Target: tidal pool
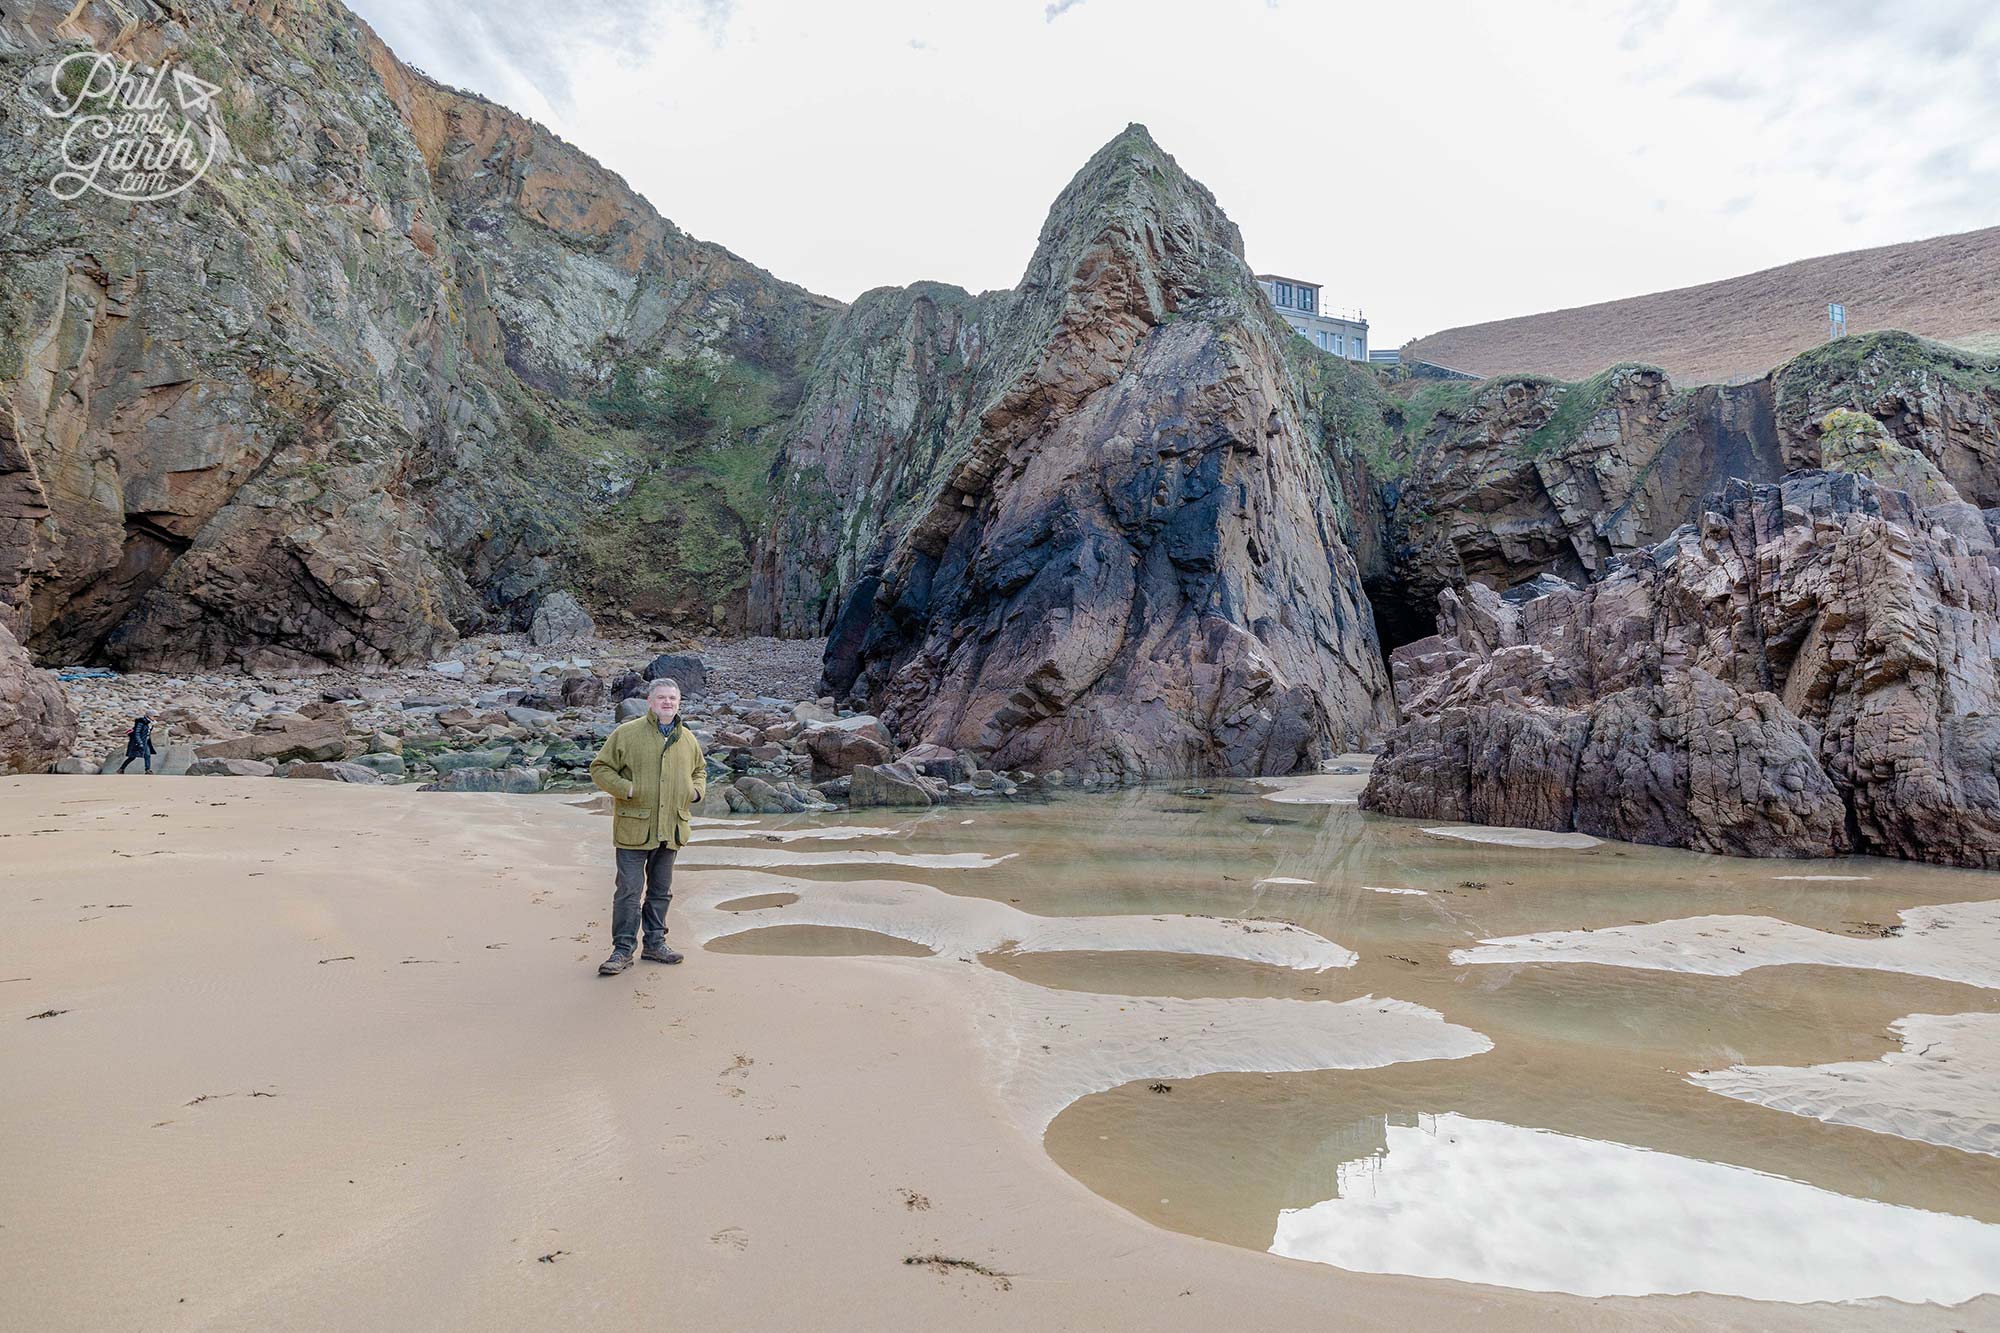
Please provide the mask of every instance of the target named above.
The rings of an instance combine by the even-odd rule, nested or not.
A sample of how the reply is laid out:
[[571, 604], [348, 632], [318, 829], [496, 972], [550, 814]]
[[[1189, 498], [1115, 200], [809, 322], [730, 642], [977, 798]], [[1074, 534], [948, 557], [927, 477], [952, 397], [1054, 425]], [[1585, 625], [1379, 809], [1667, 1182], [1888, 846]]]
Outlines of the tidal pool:
[[[1290, 791], [1220, 782], [891, 817], [875, 810], [847, 851], [772, 843], [764, 836], [818, 820], [714, 831], [691, 862], [770, 870], [799, 902], [755, 913], [759, 952], [824, 952], [827, 927], [905, 935], [939, 950], [939, 963], [1005, 975], [1003, 1054], [1037, 1023], [1072, 1035], [1039, 1051], [1081, 1065], [1101, 1046], [1121, 1052], [1105, 1069], [1063, 1073], [1019, 1099], [1055, 1161], [1097, 1193], [1159, 1226], [1340, 1267], [1588, 1294], [1711, 1292], [1798, 1303], [1879, 1297], [1952, 1304], [2000, 1288], [2000, 1157], [1991, 1152], [1996, 1076], [1994, 959], [2000, 951], [2000, 875], [1872, 860], [1749, 861], [1607, 842], [1469, 839], [1359, 812], [1334, 781]], [[1316, 1044], [1169, 1063], [1174, 1014], [1231, 1019], [1236, 1001], [1299, 1002], [1271, 1013]], [[1367, 999], [1428, 1011], [1430, 1022], [1349, 1068], [1328, 1068], [1342, 1047], [1309, 1016], [1328, 1004], [1370, 1018]], [[996, 1057], [996, 1082], [1042, 1077], [1039, 1064]], [[775, 931], [791, 914], [803, 925], [796, 949]], [[1191, 1003], [1143, 1011], [1123, 1002], [1120, 996]], [[1169, 1068], [1271, 1070], [1172, 1076]], [[1941, 1051], [1912, 1038], [1951, 1033]]]

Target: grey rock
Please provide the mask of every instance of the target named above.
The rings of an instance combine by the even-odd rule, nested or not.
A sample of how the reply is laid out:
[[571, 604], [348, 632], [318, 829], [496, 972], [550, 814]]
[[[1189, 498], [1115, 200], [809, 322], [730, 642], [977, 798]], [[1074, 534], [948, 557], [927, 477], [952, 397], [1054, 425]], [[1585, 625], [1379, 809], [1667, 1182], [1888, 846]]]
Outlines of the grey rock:
[[914, 767], [905, 762], [858, 766], [852, 773], [848, 794], [850, 807], [856, 809], [879, 807], [917, 806], [926, 807], [936, 803], [936, 794]]
[[511, 752], [506, 749], [482, 749], [484, 750], [442, 751], [429, 757], [429, 764], [440, 773], [445, 774], [465, 770], [493, 770], [506, 766]]
[[286, 764], [279, 772], [279, 776], [289, 779], [327, 780], [359, 784], [376, 784], [382, 781], [381, 775], [366, 767], [351, 762], [328, 762], [297, 761]]
[[529, 628], [529, 640], [539, 647], [572, 640], [593, 638], [597, 632], [594, 623], [579, 601], [568, 591], [556, 591], [543, 596], [537, 603]]
[[504, 710], [506, 718], [518, 725], [533, 730], [543, 729], [556, 722], [558, 718], [557, 713], [519, 705], [515, 705]]
[[502, 769], [461, 769], [442, 776], [438, 781], [421, 787], [422, 791], [465, 792], [493, 792], [509, 794], [532, 794], [542, 789], [544, 779], [542, 773], [531, 767], [513, 766]]
[[265, 777], [273, 776], [276, 770], [273, 765], [256, 760], [221, 758], [205, 758], [195, 761], [188, 769], [188, 776]]
[[671, 679], [679, 685], [684, 696], [706, 693], [707, 673], [705, 665], [700, 657], [692, 654], [678, 654], [670, 653], [657, 656], [647, 666], [643, 674], [646, 680]]

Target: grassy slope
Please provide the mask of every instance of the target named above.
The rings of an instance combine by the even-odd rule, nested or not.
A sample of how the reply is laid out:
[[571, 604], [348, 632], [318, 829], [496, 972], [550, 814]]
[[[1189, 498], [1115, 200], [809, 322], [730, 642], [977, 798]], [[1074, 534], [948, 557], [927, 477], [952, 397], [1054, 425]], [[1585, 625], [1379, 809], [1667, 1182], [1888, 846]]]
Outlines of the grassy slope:
[[1443, 331], [1413, 341], [1408, 355], [1484, 375], [1530, 372], [1581, 381], [1619, 362], [1641, 360], [1660, 365], [1681, 385], [1752, 380], [1825, 339], [1827, 301], [1845, 301], [1851, 333], [1895, 328], [1983, 348], [2000, 341], [2000, 324], [1992, 293], [2000, 288], [2000, 228], [1815, 258], [1709, 284]]

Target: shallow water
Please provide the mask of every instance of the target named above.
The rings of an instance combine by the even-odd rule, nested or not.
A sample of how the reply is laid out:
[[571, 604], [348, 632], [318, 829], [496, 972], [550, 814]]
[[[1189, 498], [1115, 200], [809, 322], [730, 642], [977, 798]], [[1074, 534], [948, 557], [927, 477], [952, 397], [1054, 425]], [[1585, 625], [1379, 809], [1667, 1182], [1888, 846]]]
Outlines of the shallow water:
[[747, 954], [776, 954], [792, 956], [929, 956], [932, 950], [920, 944], [865, 929], [808, 925], [777, 924], [719, 937], [707, 942], [703, 947], [716, 952]]
[[[1036, 917], [1095, 917], [1067, 932], [972, 908], [959, 935], [951, 913], [927, 910], [921, 937], [949, 960], [968, 955], [1014, 980], [1008, 1003], [1066, 1013], [1059, 995], [1149, 996], [1197, 1002], [1283, 1001], [1288, 1023], [1329, 1001], [1404, 1000], [1491, 1041], [1491, 1050], [1359, 1068], [1139, 1079], [1079, 1097], [1049, 1123], [1044, 1142], [1055, 1160], [1096, 1192], [1162, 1227], [1342, 1266], [1592, 1294], [1715, 1291], [1790, 1302], [1881, 1296], [1952, 1303], [2000, 1287], [2000, 1158], [1978, 1149], [2000, 1108], [1950, 1104], [1991, 1094], [1990, 1046], [1931, 1063], [1910, 1091], [1895, 1023], [1908, 1016], [2000, 1013], [2000, 993], [1974, 965], [1932, 966], [1937, 952], [2000, 958], [1991, 912], [1938, 913], [1948, 931], [1902, 930], [1905, 909], [2000, 899], [2000, 876], [1874, 860], [1748, 861], [1613, 843], [1558, 849], [1467, 841], [1337, 803], [1273, 802], [1254, 784], [1218, 783], [1026, 804], [956, 807], [897, 820], [871, 811], [865, 840], [777, 845], [747, 830], [737, 855], [714, 829], [710, 863], [769, 868], [811, 909], [816, 885], [920, 884]], [[1204, 937], [1204, 952], [1245, 952], [1217, 935], [1262, 921], [1295, 925], [1333, 943], [1305, 959], [1160, 952], [1160, 936]], [[775, 931], [792, 907], [736, 916], [730, 949], [824, 952], [824, 933], [793, 947]], [[1611, 929], [1711, 916], [1759, 919], [1718, 940], [1706, 922], [1655, 928], [1640, 959]], [[1517, 961], [1497, 939], [1558, 933], [1557, 961]], [[1759, 1066], [1757, 1099], [1732, 1074], [1730, 1096], [1689, 1079], [1736, 1066]], [[1884, 1060], [1859, 1083], [1844, 1070], [1792, 1076], [1787, 1069]], [[1187, 1067], [1298, 1069], [1269, 1054]], [[1151, 920], [1170, 913], [1247, 919], [1182, 925]], [[1103, 917], [1136, 917], [1128, 940]], [[1690, 964], [1705, 949], [1723, 964]], [[873, 929], [900, 929], [893, 911]]]

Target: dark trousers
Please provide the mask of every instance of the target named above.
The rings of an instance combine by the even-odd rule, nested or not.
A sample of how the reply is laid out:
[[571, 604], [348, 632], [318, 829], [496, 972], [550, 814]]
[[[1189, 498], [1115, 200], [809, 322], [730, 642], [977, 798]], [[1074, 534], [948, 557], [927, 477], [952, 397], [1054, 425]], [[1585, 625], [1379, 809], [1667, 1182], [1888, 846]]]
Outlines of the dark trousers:
[[648, 947], [665, 944], [666, 916], [672, 895], [671, 888], [675, 849], [662, 845], [652, 851], [617, 848], [615, 891], [612, 916], [613, 948], [632, 952], [637, 942], [643, 917], [644, 941]]
[[140, 753], [128, 752], [117, 772], [122, 775], [132, 761], [144, 757], [144, 771], [150, 775], [151, 769], [151, 751]]

